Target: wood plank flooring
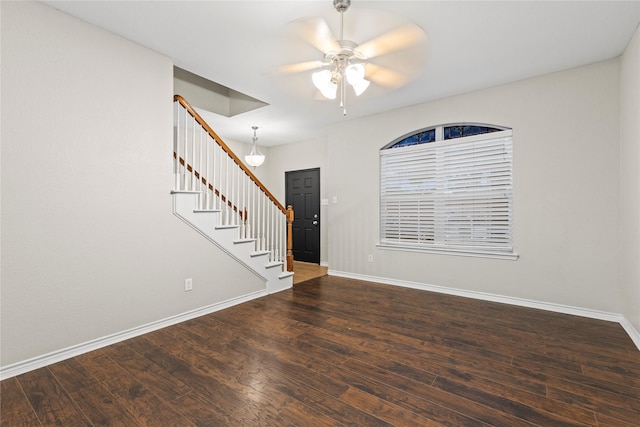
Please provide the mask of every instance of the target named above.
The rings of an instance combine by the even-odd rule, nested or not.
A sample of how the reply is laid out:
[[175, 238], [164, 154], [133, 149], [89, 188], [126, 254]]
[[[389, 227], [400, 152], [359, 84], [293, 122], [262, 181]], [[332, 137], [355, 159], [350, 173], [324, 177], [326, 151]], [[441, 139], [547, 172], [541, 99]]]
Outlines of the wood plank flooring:
[[293, 290], [271, 295], [39, 369], [1, 382], [1, 426], [96, 425], [151, 426], [430, 426], [640, 426], [640, 354], [619, 324], [323, 275], [295, 286]]

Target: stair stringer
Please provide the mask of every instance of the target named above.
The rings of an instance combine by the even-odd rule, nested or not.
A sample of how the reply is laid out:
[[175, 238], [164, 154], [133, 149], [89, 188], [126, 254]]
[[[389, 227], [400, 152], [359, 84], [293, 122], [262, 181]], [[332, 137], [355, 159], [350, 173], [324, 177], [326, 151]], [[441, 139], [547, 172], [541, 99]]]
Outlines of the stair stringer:
[[220, 226], [220, 212], [214, 210], [204, 211], [195, 209], [199, 192], [189, 191], [172, 191], [173, 199], [173, 211], [175, 215], [205, 238], [218, 247], [239, 263], [265, 282], [267, 292], [270, 294], [291, 288], [293, 284], [293, 272], [282, 271], [283, 263], [268, 262], [267, 252], [256, 252], [254, 240], [249, 239], [238, 240], [237, 235], [237, 227], [229, 226]]

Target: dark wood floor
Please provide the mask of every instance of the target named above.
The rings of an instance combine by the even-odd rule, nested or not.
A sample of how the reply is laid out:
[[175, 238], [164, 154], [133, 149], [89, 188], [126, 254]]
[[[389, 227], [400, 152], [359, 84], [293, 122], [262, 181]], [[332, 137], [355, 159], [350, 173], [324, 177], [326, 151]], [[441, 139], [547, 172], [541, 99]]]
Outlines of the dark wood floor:
[[619, 324], [353, 280], [326, 276], [298, 284], [295, 288], [164, 329], [3, 381], [1, 385], [2, 426], [74, 425], [173, 426], [326, 426], [343, 425], [366, 426], [392, 425], [415, 426], [445, 425], [456, 426], [640, 426], [640, 354]]

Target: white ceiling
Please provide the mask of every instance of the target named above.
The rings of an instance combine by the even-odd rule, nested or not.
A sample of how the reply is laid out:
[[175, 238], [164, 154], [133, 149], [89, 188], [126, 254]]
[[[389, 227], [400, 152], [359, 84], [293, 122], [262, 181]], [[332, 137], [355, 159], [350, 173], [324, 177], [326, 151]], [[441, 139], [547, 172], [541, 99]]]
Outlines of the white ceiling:
[[343, 117], [337, 101], [319, 100], [308, 71], [288, 76], [273, 72], [280, 66], [305, 61], [322, 59], [322, 55], [292, 32], [291, 22], [302, 17], [322, 17], [328, 22], [335, 35], [339, 36], [339, 17], [330, 0], [314, 1], [236, 1], [43, 1], [49, 5], [172, 58], [175, 65], [267, 103], [269, 106], [230, 118], [201, 111], [204, 118], [223, 139], [251, 142], [253, 124], [259, 126], [259, 144], [269, 146], [306, 140], [324, 135], [328, 127], [347, 120], [578, 66], [619, 56], [624, 50], [640, 20], [640, 0], [630, 1], [364, 1], [354, 0], [345, 15], [345, 38], [362, 43], [407, 22], [414, 22], [425, 30], [428, 40], [426, 49], [418, 56], [425, 58], [421, 74], [405, 86], [393, 90], [374, 84], [359, 98], [349, 94], [347, 116]]

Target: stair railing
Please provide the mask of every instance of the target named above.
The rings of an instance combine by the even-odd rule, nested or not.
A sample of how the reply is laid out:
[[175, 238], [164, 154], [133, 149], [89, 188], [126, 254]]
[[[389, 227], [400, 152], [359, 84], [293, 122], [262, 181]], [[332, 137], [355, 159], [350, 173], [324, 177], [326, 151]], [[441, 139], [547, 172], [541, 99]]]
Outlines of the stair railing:
[[197, 210], [211, 210], [220, 212], [222, 222], [220, 226], [238, 228], [238, 240], [252, 239], [256, 241], [256, 252], [268, 253], [269, 262], [286, 264], [286, 271], [293, 271], [292, 238], [292, 226], [294, 215], [291, 205], [285, 208], [211, 128], [181, 95], [174, 95], [174, 191], [198, 192]]

